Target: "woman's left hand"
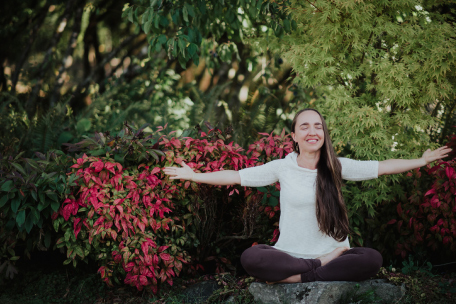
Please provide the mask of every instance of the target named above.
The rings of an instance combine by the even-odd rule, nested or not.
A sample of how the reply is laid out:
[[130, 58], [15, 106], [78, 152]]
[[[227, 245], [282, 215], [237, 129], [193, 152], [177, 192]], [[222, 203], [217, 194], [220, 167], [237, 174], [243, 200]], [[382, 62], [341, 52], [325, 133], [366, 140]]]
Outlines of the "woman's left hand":
[[428, 164], [436, 160], [441, 159], [448, 156], [448, 153], [453, 150], [452, 149], [447, 147], [448, 146], [444, 146], [432, 151], [429, 149], [424, 152], [422, 157], [425, 161], [427, 165]]

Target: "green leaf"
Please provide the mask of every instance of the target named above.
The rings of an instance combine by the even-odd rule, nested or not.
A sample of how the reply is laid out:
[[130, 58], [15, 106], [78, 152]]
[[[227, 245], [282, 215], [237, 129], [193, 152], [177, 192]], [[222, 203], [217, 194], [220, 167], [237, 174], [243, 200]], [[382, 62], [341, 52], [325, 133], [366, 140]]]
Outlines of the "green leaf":
[[150, 14], [150, 8], [147, 8], [145, 12], [143, 14], [141, 20], [141, 24], [145, 24], [145, 22], [151, 18], [149, 18]]
[[65, 143], [69, 143], [74, 137], [71, 133], [67, 131], [64, 131], [59, 135], [58, 140], [58, 145], [60, 146]]
[[30, 207], [31, 212], [29, 213], [33, 214], [34, 218], [34, 224], [35, 224], [39, 221], [40, 217], [40, 214], [36, 208], [32, 207]]
[[131, 22], [133, 22], [133, 12], [132, 7], [129, 7], [128, 10], [128, 20]]
[[79, 120], [76, 125], [76, 130], [77, 128], [78, 133], [83, 133], [88, 132], [91, 128], [92, 125], [90, 120], [86, 118], [82, 118], [84, 119]]
[[190, 57], [193, 57], [196, 53], [198, 49], [199, 48], [195, 45], [197, 44], [191, 43], [190, 43], [187, 49], [188, 49], [188, 54], [189, 52]]
[[178, 42], [179, 49], [181, 52], [183, 57], [185, 57], [185, 51], [186, 47], [185, 44], [185, 40], [183, 38], [179, 37]]
[[72, 262], [72, 259], [68, 258], [70, 259], [65, 260], [63, 263], [63, 265], [67, 265]]
[[188, 12], [187, 3], [185, 3], [182, 10], [183, 14], [183, 17], [184, 21], [189, 22], [188, 16]]
[[[25, 226], [27, 233], [29, 234], [31, 230], [32, 229], [34, 224], [33, 221], [33, 217], [31, 213], [32, 212], [29, 212], [26, 219]], [[26, 211], [24, 210], [23, 210], [24, 212]]]
[[158, 35], [157, 42], [163, 45], [164, 44], [167, 42], [167, 38], [166, 35], [162, 34], [159, 36]]
[[276, 197], [272, 196], [269, 199], [269, 206], [274, 207], [278, 205], [278, 199]]
[[15, 167], [18, 171], [24, 175], [26, 175], [26, 173], [24, 169], [20, 164], [16, 163], [11, 163], [11, 165]]
[[153, 20], [154, 22], [154, 27], [157, 29], [161, 28], [159, 26], [160, 20], [160, 16], [156, 15]]
[[160, 25], [164, 28], [168, 27], [169, 26], [169, 22], [168, 18], [167, 18], [164, 16], [160, 16]]
[[283, 24], [284, 28], [287, 33], [291, 31], [291, 25], [289, 20], [287, 19], [286, 18], [283, 22]]
[[44, 204], [46, 201], [45, 197], [44, 192], [39, 192], [38, 197], [39, 195], [40, 202], [42, 202]]
[[99, 149], [93, 151], [90, 151], [90, 155], [93, 156], [100, 156], [106, 154], [106, 150], [103, 148]]
[[16, 220], [17, 225], [20, 227], [24, 224], [25, 220], [25, 210], [21, 210], [17, 215]]
[[53, 226], [56, 232], [58, 232], [59, 225], [59, 221], [55, 220], [54, 222], [53, 220]]
[[47, 196], [53, 200], [53, 201], [58, 202], [58, 197], [55, 193], [50, 190], [48, 190], [45, 192]]
[[297, 24], [295, 20], [292, 20], [291, 22], [291, 26], [293, 30], [296, 30], [297, 28]]
[[8, 200], [8, 195], [4, 195], [0, 200], [0, 208], [4, 206]]
[[11, 190], [12, 189], [14, 185], [13, 186], [13, 181], [9, 180], [4, 183], [3, 184], [1, 188], [1, 190], [6, 192]]
[[85, 257], [83, 251], [81, 247], [76, 247], [75, 250], [76, 254], [82, 258], [83, 258]]
[[21, 199], [18, 197], [17, 197], [13, 199], [11, 203], [11, 208], [14, 213], [18, 213], [17, 212], [21, 204]]
[[199, 57], [196, 53], [192, 58], [193, 61], [196, 66], [200, 65], [199, 64]]
[[44, 243], [46, 248], [49, 248], [51, 244], [51, 235], [49, 231], [47, 231], [45, 235]]
[[67, 229], [64, 235], [65, 241], [68, 242], [70, 240], [71, 234], [72, 231], [69, 229]]
[[51, 207], [53, 211], [57, 212], [60, 206], [59, 202], [52, 201], [51, 203]]
[[146, 22], [144, 25], [144, 30], [145, 34], [148, 34], [150, 30], [152, 23], [151, 19], [150, 21]]
[[33, 197], [35, 201], [38, 201], [37, 193], [33, 190], [31, 192], [31, 196]]

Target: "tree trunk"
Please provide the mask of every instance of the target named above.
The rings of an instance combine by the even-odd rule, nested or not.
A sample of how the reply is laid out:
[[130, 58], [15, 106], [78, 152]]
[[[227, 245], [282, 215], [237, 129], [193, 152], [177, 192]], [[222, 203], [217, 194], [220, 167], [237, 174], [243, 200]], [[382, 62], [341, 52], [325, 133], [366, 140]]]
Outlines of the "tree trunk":
[[71, 15], [71, 10], [75, 1], [76, 0], [68, 0], [65, 10], [58, 23], [57, 22], [58, 26], [56, 30], [50, 46], [45, 54], [43, 61], [39, 68], [38, 76], [36, 80], [36, 84], [33, 88], [29, 98], [25, 106], [26, 112], [30, 120], [35, 113], [36, 109], [36, 101], [43, 82], [43, 79], [45, 75], [49, 65], [49, 63], [59, 41], [66, 26]]
[[78, 86], [74, 92], [70, 102], [70, 106], [74, 109], [79, 108], [82, 106], [81, 102], [83, 94], [83, 90], [87, 88], [92, 81], [94, 80], [100, 69], [104, 69], [104, 65], [117, 55], [121, 49], [130, 44], [139, 34], [132, 34], [121, 43], [118, 47], [114, 49], [108, 54], [104, 57], [103, 61], [98, 64], [84, 80], [80, 82]]
[[29, 55], [31, 49], [37, 35], [39, 29], [43, 23], [48, 12], [50, 4], [48, 2], [38, 15], [39, 16], [37, 21], [30, 33], [29, 40], [19, 60], [16, 64], [14, 73], [12, 75], [11, 82], [12, 80], [11, 92], [14, 94], [21, 70], [21, 69]]

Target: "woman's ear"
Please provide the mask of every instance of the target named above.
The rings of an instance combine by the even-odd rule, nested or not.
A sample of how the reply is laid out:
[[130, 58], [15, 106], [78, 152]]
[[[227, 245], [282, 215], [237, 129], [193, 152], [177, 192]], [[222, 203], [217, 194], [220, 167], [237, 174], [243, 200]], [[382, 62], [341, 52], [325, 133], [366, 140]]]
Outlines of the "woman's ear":
[[293, 132], [291, 132], [291, 134], [293, 141], [297, 142], [296, 141], [295, 138], [295, 133]]

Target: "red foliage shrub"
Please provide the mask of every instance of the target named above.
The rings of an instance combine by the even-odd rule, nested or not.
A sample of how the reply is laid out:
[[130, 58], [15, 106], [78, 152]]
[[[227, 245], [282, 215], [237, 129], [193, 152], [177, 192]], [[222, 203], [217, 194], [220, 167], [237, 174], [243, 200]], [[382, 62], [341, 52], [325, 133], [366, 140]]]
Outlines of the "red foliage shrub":
[[[171, 198], [180, 197], [180, 191], [176, 186], [165, 182], [160, 168], [141, 165], [136, 169], [124, 170], [121, 165], [110, 160], [84, 156], [71, 167], [76, 178], [77, 186], [72, 194], [64, 201], [57, 214], [53, 215], [56, 228], [60, 225], [65, 234], [57, 243], [59, 247], [66, 245], [69, 264], [72, 260], [75, 266], [77, 258], [83, 260], [90, 254], [95, 255], [101, 266], [99, 272], [106, 283], [112, 286], [112, 280], [117, 278], [112, 271], [120, 271], [126, 274], [124, 283], [135, 286], [140, 290], [144, 287], [156, 291], [158, 281], [172, 283], [172, 277], [178, 275], [188, 258], [186, 253], [180, 246], [185, 242], [184, 227], [179, 218], [169, 215], [174, 207]], [[174, 238], [164, 238], [159, 236], [173, 234]]]
[[[56, 242], [58, 247], [66, 246], [68, 259], [64, 262], [77, 264], [77, 260], [86, 260], [89, 256], [97, 260], [101, 266], [98, 272], [108, 285], [123, 282], [140, 289], [146, 288], [156, 293], [159, 283], [167, 282], [172, 285], [172, 278], [181, 272], [183, 264], [189, 262], [198, 263], [198, 257], [190, 258], [188, 251], [196, 247], [200, 253], [208, 246], [213, 246], [214, 240], [227, 239], [234, 233], [233, 228], [242, 223], [241, 236], [233, 236], [239, 239], [253, 237], [248, 232], [258, 225], [260, 214], [264, 212], [263, 222], [272, 218], [278, 226], [278, 199], [276, 194], [241, 187], [200, 185], [189, 181], [173, 181], [162, 173], [161, 168], [180, 164], [184, 161], [197, 172], [212, 172], [222, 170], [236, 170], [260, 164], [284, 156], [291, 151], [292, 143], [287, 135], [275, 136], [268, 134], [250, 146], [247, 153], [237, 144], [224, 142], [230, 137], [218, 130], [211, 130], [207, 133], [199, 132], [200, 138], [161, 136], [155, 146], [166, 154], [156, 161], [150, 161], [137, 167], [125, 168], [108, 157], [101, 158], [84, 156], [75, 160], [70, 177], [76, 184], [58, 211], [53, 216], [55, 230], [60, 229], [65, 235]], [[231, 220], [218, 220], [205, 215], [211, 208], [216, 211], [239, 208]], [[224, 271], [224, 266], [230, 266], [228, 258], [219, 255], [215, 257], [213, 248], [208, 248], [205, 259], [218, 261], [217, 271]], [[264, 231], [260, 231], [259, 235], [272, 234], [275, 240], [278, 235], [278, 228], [271, 232], [268, 224]], [[280, 185], [274, 185], [270, 189], [278, 190]], [[196, 271], [201, 265], [193, 266]], [[259, 208], [262, 200], [265, 205]]]
[[456, 253], [456, 221], [454, 217], [456, 210], [456, 163], [453, 159], [452, 161], [439, 161], [432, 167], [428, 166], [424, 168], [417, 169], [407, 174], [412, 180], [413, 185], [409, 192], [411, 194], [407, 201], [402, 203], [397, 204], [397, 212], [398, 218], [392, 219], [386, 224], [395, 226], [399, 234], [396, 243], [396, 248], [395, 253], [405, 258], [408, 252], [413, 252], [418, 247], [423, 245], [434, 251], [438, 249], [446, 249]]

